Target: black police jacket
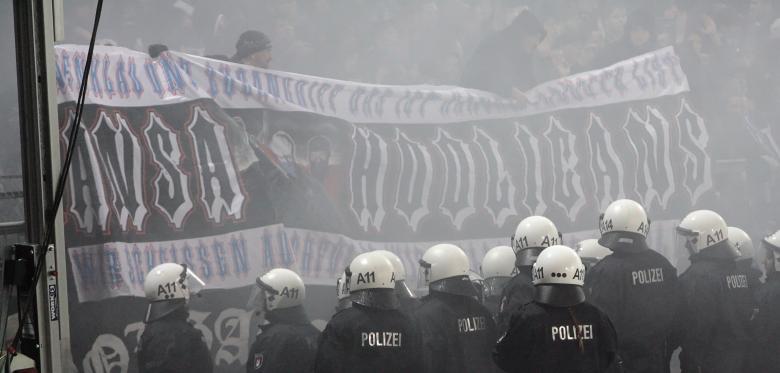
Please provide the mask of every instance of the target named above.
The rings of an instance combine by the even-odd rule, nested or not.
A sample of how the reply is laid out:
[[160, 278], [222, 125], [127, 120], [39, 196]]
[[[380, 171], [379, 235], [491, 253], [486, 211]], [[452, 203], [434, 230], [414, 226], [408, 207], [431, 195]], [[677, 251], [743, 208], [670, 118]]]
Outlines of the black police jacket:
[[646, 247], [641, 247], [632, 252], [616, 251], [603, 259], [588, 271], [585, 280], [586, 295], [589, 302], [607, 314], [614, 326], [620, 339], [619, 352], [625, 368], [630, 372], [662, 372], [668, 370], [667, 343], [674, 326], [677, 310], [678, 294], [677, 271], [664, 256]]
[[497, 326], [499, 334], [503, 334], [508, 328], [509, 322], [512, 314], [525, 304], [533, 301], [534, 288], [532, 281], [532, 266], [522, 266], [518, 268], [518, 272], [507, 284], [503, 289], [499, 306], [499, 311], [497, 321]]
[[314, 361], [317, 349], [317, 345], [320, 332], [311, 324], [302, 307], [289, 308], [271, 311], [266, 316], [269, 324], [261, 326], [261, 332], [257, 337], [250, 350], [246, 366], [247, 373], [309, 373], [313, 371]]
[[748, 275], [738, 270], [735, 263], [728, 253], [729, 249], [722, 247], [708, 249], [690, 257], [692, 264], [679, 278], [682, 300], [678, 326], [681, 337], [682, 351], [680, 357], [682, 372], [738, 372], [743, 365], [747, 346], [750, 340], [749, 323], [753, 310], [752, 292], [749, 286]]
[[780, 320], [780, 273], [773, 272], [767, 274], [766, 282], [761, 287], [757, 293], [758, 303], [757, 302], [758, 311], [752, 322], [752, 329], [755, 333], [748, 360], [749, 369], [744, 371], [759, 372], [767, 372], [776, 371], [780, 365]]
[[586, 302], [570, 307], [556, 307], [534, 302], [526, 304], [514, 312], [510, 319], [510, 327], [497, 343], [493, 356], [496, 363], [503, 371], [510, 373], [530, 372], [539, 373], [602, 373], [611, 370], [616, 357], [617, 337], [614, 328], [607, 315], [594, 306]]
[[758, 299], [758, 292], [761, 288], [762, 283], [760, 278], [764, 275], [760, 270], [756, 269], [753, 265], [753, 259], [740, 259], [736, 261], [736, 265], [738, 270], [747, 274], [748, 276], [748, 283], [750, 288], [754, 296], [754, 300], [757, 301]]
[[422, 299], [422, 304], [415, 313], [415, 317], [422, 333], [425, 367], [421, 372], [432, 373], [436, 372], [451, 373], [493, 372], [497, 370], [491, 358], [491, 353], [497, 339], [496, 327], [489, 311], [472, 297], [457, 295], [435, 291], [431, 291], [429, 295]]
[[187, 321], [188, 311], [184, 307], [171, 314], [147, 324], [142, 336], [138, 352], [138, 371], [146, 373], [213, 373], [213, 365], [210, 352], [204, 341], [202, 333]]
[[367, 307], [354, 303], [352, 307], [342, 310], [335, 314], [322, 333], [315, 362], [315, 373], [375, 372], [380, 373], [394, 373], [421, 372], [422, 368], [420, 335], [411, 318], [400, 311]]

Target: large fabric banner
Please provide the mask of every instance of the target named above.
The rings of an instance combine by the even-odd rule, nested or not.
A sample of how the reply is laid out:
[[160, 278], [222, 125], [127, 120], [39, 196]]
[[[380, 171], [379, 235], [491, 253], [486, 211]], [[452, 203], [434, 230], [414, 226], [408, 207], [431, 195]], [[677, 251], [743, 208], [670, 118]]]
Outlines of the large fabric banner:
[[[671, 48], [662, 49], [606, 68], [540, 85], [526, 93], [537, 106], [510, 102], [488, 93], [453, 87], [383, 87], [268, 71], [176, 53], [156, 59], [124, 48], [98, 47], [89, 93], [65, 205], [67, 238], [71, 268], [79, 301], [93, 301], [121, 295], [142, 295], [143, 276], [154, 266], [165, 261], [185, 262], [214, 288], [233, 288], [251, 284], [258, 273], [276, 266], [295, 268], [311, 283], [330, 283], [356, 253], [381, 247], [402, 253], [411, 267], [425, 248], [443, 240], [465, 244], [476, 266], [483, 251], [498, 244], [504, 244], [521, 217], [544, 213], [569, 232], [594, 230], [599, 210], [618, 197], [636, 198], [659, 218], [678, 218], [711, 188], [711, 162], [707, 150], [708, 133], [703, 119], [681, 93], [688, 85]], [[73, 88], [78, 86], [84, 47], [60, 46], [57, 53], [62, 139], [65, 147], [73, 115]], [[338, 91], [329, 91], [327, 105], [306, 105], [284, 87], [302, 86], [304, 91], [315, 85], [340, 86]], [[589, 76], [606, 82], [593, 97], [575, 89], [562, 96], [547, 93]], [[399, 116], [389, 107], [403, 107], [411, 92], [436, 92], [426, 105], [407, 100], [412, 114]], [[478, 109], [472, 103], [502, 101], [503, 112]], [[358, 92], [369, 92], [382, 88], [383, 105]], [[252, 85], [239, 76], [261, 76]], [[368, 106], [379, 111], [351, 110]]]
[[525, 92], [528, 100], [516, 101], [460, 87], [371, 85], [254, 68], [170, 51], [155, 60], [143, 53], [115, 47], [97, 47], [78, 144], [67, 143], [86, 52], [83, 46], [63, 45], [56, 48], [61, 148], [76, 147], [63, 208], [68, 249], [71, 305], [74, 363], [84, 372], [134, 372], [134, 350], [144, 326], [143, 276], [155, 265], [169, 261], [185, 263], [206, 281], [208, 290], [191, 304], [193, 322], [204, 332], [219, 372], [241, 372], [256, 328], [247, 299], [256, 275], [275, 267], [288, 267], [300, 273], [311, 287], [307, 293], [310, 314], [321, 325], [329, 318], [335, 299], [332, 287], [336, 277], [357, 253], [384, 248], [400, 255], [414, 284], [418, 258], [431, 244], [447, 241], [464, 247], [475, 271], [484, 253], [493, 246], [506, 244], [521, 218], [541, 213], [557, 223], [568, 245], [597, 235], [598, 214], [615, 198], [632, 198], [646, 206], [652, 219], [650, 245], [683, 267], [675, 251], [674, 222], [691, 209], [715, 198], [708, 124], [687, 92], [688, 84], [673, 48], [666, 48], [596, 70], [549, 82]]
[[[87, 102], [104, 106], [139, 107], [179, 103], [201, 98], [213, 99], [221, 107], [227, 109], [264, 108], [282, 111], [306, 112], [336, 117], [353, 123], [438, 124], [488, 119], [514, 118], [564, 109], [590, 107], [634, 100], [649, 99], [688, 91], [688, 82], [672, 46], [630, 59], [596, 71], [585, 72], [543, 84], [526, 92], [527, 102], [518, 102], [485, 92], [449, 86], [397, 86], [362, 84], [261, 69], [169, 51], [156, 60], [145, 54], [121, 48], [97, 46], [93, 58]], [[61, 102], [76, 101], [86, 56], [86, 48], [82, 46], [65, 45], [57, 47], [56, 62], [57, 94]]]

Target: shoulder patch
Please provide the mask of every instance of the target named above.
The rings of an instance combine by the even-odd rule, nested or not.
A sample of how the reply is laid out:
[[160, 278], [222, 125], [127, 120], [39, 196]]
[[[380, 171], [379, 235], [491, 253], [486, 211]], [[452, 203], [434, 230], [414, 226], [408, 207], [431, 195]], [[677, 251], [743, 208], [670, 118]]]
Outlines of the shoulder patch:
[[262, 368], [264, 361], [264, 357], [263, 353], [256, 353], [254, 356], [254, 369], [256, 370], [260, 370], [258, 369]]

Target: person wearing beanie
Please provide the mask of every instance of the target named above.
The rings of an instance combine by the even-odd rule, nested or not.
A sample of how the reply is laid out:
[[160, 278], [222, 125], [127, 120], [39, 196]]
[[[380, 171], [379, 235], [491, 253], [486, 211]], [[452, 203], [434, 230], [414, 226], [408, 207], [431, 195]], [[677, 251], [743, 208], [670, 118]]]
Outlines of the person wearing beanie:
[[248, 30], [241, 34], [236, 44], [236, 52], [231, 61], [252, 66], [266, 69], [270, 67], [270, 63], [272, 60], [272, 48], [271, 41], [265, 33], [255, 30]]
[[524, 9], [513, 21], [509, 26], [495, 34], [489, 36], [484, 40], [480, 44], [466, 66], [462, 78], [461, 85], [468, 88], [478, 89], [495, 93], [507, 97], [512, 97], [516, 91], [526, 91], [539, 83], [534, 68], [534, 61], [537, 57], [537, 47], [543, 41], [547, 34], [541, 21], [531, 12]]

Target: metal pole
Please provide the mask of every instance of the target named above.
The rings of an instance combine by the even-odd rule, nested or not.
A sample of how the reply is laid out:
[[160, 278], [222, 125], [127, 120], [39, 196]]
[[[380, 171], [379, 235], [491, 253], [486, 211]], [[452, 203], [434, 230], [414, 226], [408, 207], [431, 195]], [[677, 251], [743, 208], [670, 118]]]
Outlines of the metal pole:
[[[54, 170], [59, 169], [59, 143], [57, 115], [56, 88], [54, 78], [54, 20], [55, 2], [51, 0], [14, 0], [14, 19], [19, 100], [20, 132], [25, 200], [25, 217], [28, 242], [39, 242], [43, 239], [44, 225], [46, 221], [47, 208], [52, 202]], [[69, 355], [69, 328], [67, 308], [67, 290], [63, 225], [61, 211], [56, 211], [57, 219], [55, 230], [56, 246], [61, 249], [43, 248], [35, 255], [46, 255], [46, 270], [36, 289], [36, 321], [39, 350], [39, 366], [41, 372], [62, 372], [64, 367], [63, 348]], [[22, 353], [36, 355], [34, 351], [22, 351]]]

